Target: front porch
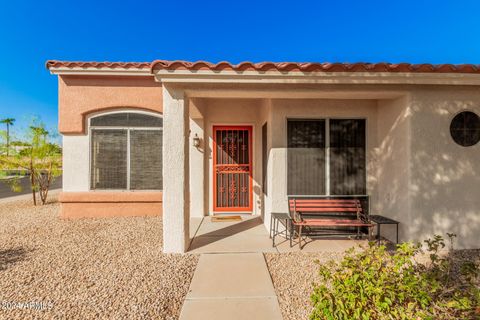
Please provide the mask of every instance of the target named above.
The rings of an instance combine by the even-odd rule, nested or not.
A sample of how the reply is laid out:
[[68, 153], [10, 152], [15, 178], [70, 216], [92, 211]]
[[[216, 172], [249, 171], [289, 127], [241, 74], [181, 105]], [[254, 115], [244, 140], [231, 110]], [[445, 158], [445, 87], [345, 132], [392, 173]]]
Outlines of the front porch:
[[[164, 111], [164, 235], [166, 252], [237, 252], [242, 249], [248, 252], [265, 252], [299, 250], [280, 241], [278, 249], [272, 249], [268, 234], [271, 212], [288, 212], [288, 195], [338, 195], [369, 196], [372, 213], [384, 213], [390, 199], [401, 196], [390, 192], [391, 177], [388, 171], [392, 165], [390, 160], [401, 153], [401, 149], [390, 149], [388, 154], [383, 152], [397, 138], [392, 136], [391, 128], [403, 125], [398, 122], [405, 107], [401, 92], [380, 90], [354, 91], [347, 89], [333, 93], [328, 90], [307, 91], [298, 89], [282, 90], [275, 88], [264, 91], [250, 88], [226, 89], [220, 86], [178, 87], [164, 84]], [[355, 244], [354, 240], [312, 241], [303, 248], [308, 251], [328, 250], [341, 251]], [[227, 165], [243, 166], [242, 171], [233, 171], [241, 178], [226, 178], [227, 184], [222, 184], [219, 174], [220, 153], [228, 158]], [[245, 133], [238, 133], [236, 143], [238, 150], [249, 150], [248, 157], [229, 154], [229, 142], [235, 134], [228, 129], [249, 131], [248, 145], [242, 145]], [[245, 218], [239, 223], [212, 223], [209, 219], [213, 214], [240, 214]], [[335, 140], [334, 133], [342, 140], [342, 129], [350, 130], [351, 146]], [[237, 208], [235, 200], [220, 201], [221, 196], [248, 199]], [[305, 140], [302, 135], [314, 136], [315, 141]], [[313, 128], [304, 129], [305, 124], [315, 123]], [[226, 128], [225, 134], [216, 132], [217, 128]], [[296, 130], [298, 139], [289, 133]], [[240, 249], [236, 247], [237, 243], [245, 243]], [[391, 238], [389, 229], [384, 236]], [[223, 139], [224, 145], [220, 145], [218, 139]], [[248, 182], [240, 175], [248, 176]], [[396, 180], [395, 186], [402, 185]], [[293, 127], [292, 122], [300, 123]]]
[[[242, 215], [242, 221], [226, 222], [212, 222], [211, 217], [193, 218], [190, 221], [190, 234], [191, 240], [188, 250], [189, 253], [237, 253], [241, 252], [272, 253], [300, 252], [299, 245], [290, 246], [289, 240], [282, 236], [277, 236], [275, 248], [272, 246], [272, 242], [260, 216]], [[359, 240], [332, 236], [312, 239], [308, 238], [303, 242], [302, 252], [342, 252], [350, 248], [362, 244], [366, 244], [369, 240]], [[295, 239], [295, 243], [298, 243], [298, 239]]]

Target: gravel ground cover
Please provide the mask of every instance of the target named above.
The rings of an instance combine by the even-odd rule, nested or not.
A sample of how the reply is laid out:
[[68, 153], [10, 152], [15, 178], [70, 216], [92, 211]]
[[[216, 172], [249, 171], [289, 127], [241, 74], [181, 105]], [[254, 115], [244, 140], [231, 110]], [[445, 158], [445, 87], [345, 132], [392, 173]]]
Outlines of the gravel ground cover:
[[282, 314], [284, 320], [293, 320], [308, 319], [311, 311], [310, 296], [313, 289], [313, 283], [319, 281], [318, 270], [318, 266], [315, 262], [317, 259], [320, 263], [326, 262], [332, 259], [341, 259], [344, 253], [338, 252], [328, 252], [312, 253], [295, 252], [291, 253], [264, 253], [267, 264], [278, 298]]
[[105, 319], [177, 319], [199, 257], [195, 255], [162, 254], [162, 222], [160, 217], [143, 218], [139, 217], [107, 219], [62, 220], [58, 218], [59, 204], [54, 201], [48, 205], [33, 207], [30, 201], [17, 201], [0, 204], [0, 318], [13, 319], [45, 318], [76, 319], [100, 318]]
[[[310, 296], [313, 291], [313, 282], [319, 282], [317, 259], [320, 263], [324, 263], [330, 260], [340, 260], [343, 256], [343, 252], [325, 252], [313, 253], [296, 252], [292, 253], [264, 253], [267, 264], [278, 298], [282, 314], [284, 320], [291, 320], [308, 319], [312, 309], [310, 301]], [[457, 272], [459, 267], [457, 261], [469, 260], [474, 262], [480, 266], [480, 249], [473, 249], [471, 250], [456, 250], [452, 253], [455, 261], [452, 272]], [[416, 257], [417, 263], [423, 263], [429, 259], [426, 255], [421, 255]]]

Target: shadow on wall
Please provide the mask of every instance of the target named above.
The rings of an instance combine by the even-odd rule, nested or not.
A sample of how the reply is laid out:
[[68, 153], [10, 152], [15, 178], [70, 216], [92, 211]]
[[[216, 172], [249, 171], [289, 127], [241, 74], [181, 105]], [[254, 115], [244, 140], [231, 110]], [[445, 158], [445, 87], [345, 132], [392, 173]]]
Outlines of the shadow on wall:
[[[480, 114], [480, 93], [465, 89], [456, 88], [452, 90], [439, 90], [431, 89], [414, 92], [409, 100], [390, 102], [379, 109], [379, 127], [384, 127], [379, 132], [380, 144], [372, 158], [373, 160], [368, 170], [376, 170], [376, 177], [369, 176], [369, 183], [378, 185], [378, 201], [373, 201], [372, 213], [386, 215], [401, 222], [399, 232], [401, 241], [407, 239], [420, 241], [437, 234], [445, 236], [448, 231], [457, 234], [457, 248], [480, 248], [478, 237], [480, 230], [480, 144], [470, 147], [463, 147], [456, 144], [450, 136], [450, 122], [457, 113], [466, 110], [470, 110]], [[389, 239], [394, 238], [394, 228], [382, 228]]]
[[417, 94], [412, 101], [412, 122], [411, 185], [410, 189], [412, 205], [411, 231], [412, 237], [423, 239], [437, 233], [443, 235], [448, 232], [457, 233], [457, 243], [459, 248], [480, 248], [480, 143], [470, 147], [463, 147], [455, 143], [451, 137], [449, 128], [452, 119], [458, 112], [470, 110], [480, 114], [480, 93], [467, 90], [456, 90], [451, 92], [435, 92]]
[[[405, 97], [397, 100], [385, 101], [379, 101], [379, 129], [378, 133], [379, 137], [379, 145], [371, 156], [371, 160], [368, 166], [367, 171], [375, 174], [368, 174], [368, 185], [375, 185], [378, 191], [377, 195], [373, 194], [371, 201], [371, 213], [387, 216], [396, 220], [400, 221], [399, 230], [399, 239], [404, 240], [410, 237], [408, 233], [410, 208], [408, 191], [409, 167], [408, 163], [409, 145], [408, 135], [411, 113], [408, 107], [408, 98]], [[395, 239], [394, 227], [388, 226], [384, 226], [381, 233], [389, 239]]]

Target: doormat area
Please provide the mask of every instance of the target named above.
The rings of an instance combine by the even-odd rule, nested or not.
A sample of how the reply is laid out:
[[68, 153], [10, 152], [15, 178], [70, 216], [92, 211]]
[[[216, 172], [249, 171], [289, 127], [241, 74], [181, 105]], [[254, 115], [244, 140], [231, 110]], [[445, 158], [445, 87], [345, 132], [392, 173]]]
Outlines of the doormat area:
[[212, 222], [225, 222], [238, 221], [242, 221], [242, 220], [241, 216], [236, 215], [234, 216], [213, 216], [211, 219]]

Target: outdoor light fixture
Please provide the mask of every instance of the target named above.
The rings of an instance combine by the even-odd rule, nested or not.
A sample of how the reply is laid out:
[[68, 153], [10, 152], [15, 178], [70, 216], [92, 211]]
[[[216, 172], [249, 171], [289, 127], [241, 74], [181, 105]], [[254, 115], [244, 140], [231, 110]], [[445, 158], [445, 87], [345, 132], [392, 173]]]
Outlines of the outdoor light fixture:
[[193, 136], [193, 143], [194, 147], [198, 148], [199, 146], [200, 148], [200, 137], [199, 139], [198, 134], [195, 134], [194, 138]]

